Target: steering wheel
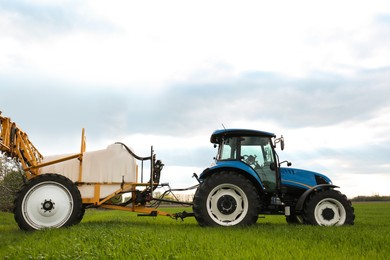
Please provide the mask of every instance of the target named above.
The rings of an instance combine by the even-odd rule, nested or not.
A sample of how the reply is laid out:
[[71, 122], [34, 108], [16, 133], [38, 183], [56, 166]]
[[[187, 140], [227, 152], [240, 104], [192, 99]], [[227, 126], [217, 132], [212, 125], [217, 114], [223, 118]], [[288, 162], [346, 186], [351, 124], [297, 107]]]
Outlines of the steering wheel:
[[243, 155], [244, 162], [248, 164], [249, 165], [255, 165], [257, 164], [256, 157], [258, 156], [254, 155]]

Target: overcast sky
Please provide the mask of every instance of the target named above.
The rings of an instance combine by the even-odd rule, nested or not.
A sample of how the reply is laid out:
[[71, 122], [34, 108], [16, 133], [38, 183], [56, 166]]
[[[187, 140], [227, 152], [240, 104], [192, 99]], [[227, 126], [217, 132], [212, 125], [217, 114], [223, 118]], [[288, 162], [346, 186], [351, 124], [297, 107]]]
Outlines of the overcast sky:
[[193, 172], [199, 173], [211, 164], [216, 151], [209, 141], [210, 134], [223, 125], [228, 128], [250, 128], [272, 132], [285, 137], [287, 149], [279, 154], [282, 160], [292, 160], [293, 167], [313, 170], [326, 174], [350, 197], [361, 195], [390, 195], [390, 1], [108, 1], [8, 1], [0, 0], [0, 110], [20, 126], [44, 155], [78, 152], [82, 126], [86, 128], [88, 150], [102, 149], [116, 141], [122, 141], [134, 148], [136, 153], [146, 157], [152, 144], [158, 156], [166, 165], [162, 179], [173, 187], [191, 186], [197, 182], [191, 177]]

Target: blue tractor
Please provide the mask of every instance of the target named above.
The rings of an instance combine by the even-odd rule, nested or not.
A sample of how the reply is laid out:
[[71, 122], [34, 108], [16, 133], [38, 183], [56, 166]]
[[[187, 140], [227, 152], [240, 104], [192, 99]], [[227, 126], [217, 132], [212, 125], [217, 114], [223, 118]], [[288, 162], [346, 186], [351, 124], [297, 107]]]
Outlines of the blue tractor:
[[250, 225], [256, 223], [259, 214], [284, 214], [288, 223], [328, 226], [353, 225], [355, 217], [352, 205], [345, 195], [336, 190], [337, 186], [333, 185], [329, 178], [319, 173], [286, 167], [280, 167], [284, 163], [291, 166], [287, 161], [280, 162], [275, 150], [277, 143], [284, 150], [284, 137], [277, 138], [273, 133], [253, 130], [239, 129], [225, 129], [215, 131], [211, 136], [210, 140], [218, 150], [214, 165], [204, 170], [198, 178], [200, 184], [195, 194], [193, 204], [194, 217], [201, 226], [229, 226]]

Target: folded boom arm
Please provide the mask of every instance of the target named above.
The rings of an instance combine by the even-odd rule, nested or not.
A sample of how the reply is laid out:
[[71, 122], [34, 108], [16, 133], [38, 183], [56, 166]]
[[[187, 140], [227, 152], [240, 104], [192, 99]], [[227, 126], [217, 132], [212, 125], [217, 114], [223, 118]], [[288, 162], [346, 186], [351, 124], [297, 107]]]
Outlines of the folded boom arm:
[[0, 111], [0, 152], [4, 153], [7, 156], [16, 159], [21, 163], [24, 170], [28, 170], [27, 177], [38, 174], [38, 168], [33, 168], [42, 162], [43, 158], [41, 154], [29, 139], [27, 134], [20, 129], [18, 127], [9, 117], [3, 117]]

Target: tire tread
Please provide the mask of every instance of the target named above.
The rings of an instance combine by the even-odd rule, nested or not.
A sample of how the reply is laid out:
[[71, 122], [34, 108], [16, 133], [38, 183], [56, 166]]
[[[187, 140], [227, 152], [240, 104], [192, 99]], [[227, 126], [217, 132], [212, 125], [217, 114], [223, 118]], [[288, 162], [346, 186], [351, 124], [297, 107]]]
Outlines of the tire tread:
[[260, 198], [258, 193], [256, 189], [252, 183], [245, 177], [241, 174], [233, 171], [220, 171], [222, 172], [214, 173], [206, 178], [202, 184], [200, 184], [194, 196], [193, 205], [193, 211], [196, 219], [199, 225], [203, 227], [208, 226], [218, 226], [219, 224], [215, 222], [208, 215], [207, 210], [205, 204], [210, 191], [217, 185], [231, 181], [239, 182], [242, 189], [248, 191], [246, 195], [250, 201], [249, 203], [255, 205], [254, 207], [248, 207], [248, 217], [245, 217], [238, 225], [244, 226], [249, 225], [256, 223], [258, 217], [258, 213], [260, 205]]
[[346, 213], [346, 217], [345, 222], [341, 225], [353, 225], [355, 217], [354, 209], [350, 200], [348, 200], [346, 196], [339, 191], [332, 189], [327, 190], [323, 190], [311, 193], [305, 203], [302, 216], [305, 224], [319, 225], [315, 219], [314, 215], [314, 211], [317, 204], [319, 202], [323, 199], [328, 198], [332, 198], [337, 200], [344, 206]]

